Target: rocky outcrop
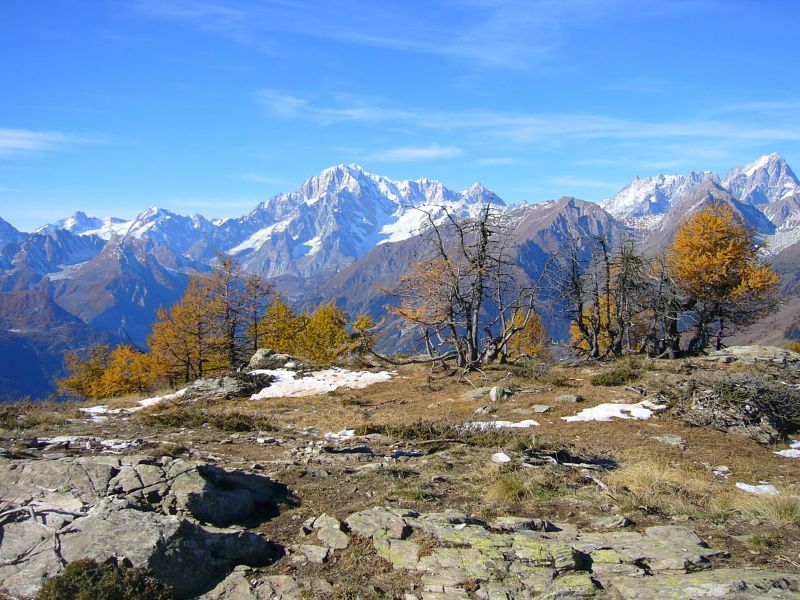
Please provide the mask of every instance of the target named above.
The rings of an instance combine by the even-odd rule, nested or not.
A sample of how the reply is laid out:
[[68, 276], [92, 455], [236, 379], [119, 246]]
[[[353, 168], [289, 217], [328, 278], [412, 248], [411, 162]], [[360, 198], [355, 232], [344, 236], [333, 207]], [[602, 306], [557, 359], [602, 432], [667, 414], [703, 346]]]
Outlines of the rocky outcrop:
[[[343, 523], [325, 514], [304, 524], [301, 534], [309, 537], [322, 530], [369, 539], [376, 553], [396, 570], [408, 570], [420, 584], [404, 598], [430, 600], [441, 598], [488, 599], [547, 598], [702, 598], [711, 597], [790, 598], [800, 592], [800, 575], [745, 568], [714, 568], [714, 560], [727, 554], [724, 550], [710, 548], [691, 529], [681, 526], [653, 526], [641, 532], [627, 531], [580, 532], [573, 527], [530, 518], [506, 517], [488, 523], [454, 511], [422, 514], [409, 510], [378, 507], [351, 514]], [[304, 581], [298, 576], [260, 576], [239, 568], [203, 598], [207, 600], [288, 599], [303, 593], [324, 593], [325, 581]], [[337, 549], [347, 545], [337, 540], [332, 544], [319, 535], [315, 547], [326, 551], [324, 560]], [[297, 556], [305, 556], [300, 564], [311, 562], [303, 545], [292, 547]]]
[[270, 349], [258, 349], [251, 358], [248, 365], [249, 369], [280, 369], [284, 368], [289, 369], [296, 369], [300, 366], [300, 362], [294, 357], [290, 355], [276, 352]]
[[242, 373], [233, 373], [220, 377], [199, 379], [187, 387], [185, 394], [187, 398], [204, 397], [218, 399], [226, 399], [238, 397], [248, 397], [270, 385], [276, 379], [272, 375], [260, 373], [240, 372]]
[[286, 495], [286, 489], [265, 477], [198, 462], [139, 456], [120, 457], [94, 456], [51, 460], [0, 460], [0, 494], [5, 504], [0, 523], [0, 586], [15, 595], [33, 597], [45, 578], [59, 573], [65, 564], [84, 557], [101, 561], [113, 557], [126, 560], [136, 567], [147, 567], [162, 581], [172, 586], [179, 598], [190, 597], [211, 588], [237, 565], [261, 566], [281, 556], [283, 549], [258, 535], [230, 525], [261, 521], [273, 514], [279, 501]]

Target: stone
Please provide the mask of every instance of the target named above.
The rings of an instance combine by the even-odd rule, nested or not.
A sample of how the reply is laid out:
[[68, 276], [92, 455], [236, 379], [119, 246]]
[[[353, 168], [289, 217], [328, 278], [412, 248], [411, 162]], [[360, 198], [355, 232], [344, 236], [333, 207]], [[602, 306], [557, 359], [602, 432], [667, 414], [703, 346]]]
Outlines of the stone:
[[491, 457], [492, 462], [502, 464], [507, 463], [512, 461], [511, 457], [506, 454], [502, 452], [496, 452]]
[[312, 526], [316, 533], [317, 539], [325, 546], [332, 549], [344, 549], [348, 547], [350, 542], [349, 538], [345, 532], [343, 524], [337, 519], [324, 513], [315, 519]]
[[512, 390], [498, 386], [494, 386], [490, 388], [488, 396], [491, 402], [498, 402], [510, 397], [512, 394]]
[[607, 516], [598, 517], [592, 520], [591, 524], [594, 529], [603, 530], [608, 530], [619, 529], [631, 526], [633, 522], [624, 516], [618, 515], [611, 515]]
[[275, 379], [272, 375], [260, 373], [248, 373], [233, 373], [220, 377], [199, 379], [187, 387], [184, 396], [188, 398], [196, 397], [222, 399], [228, 399], [236, 397], [248, 397], [268, 387]]
[[198, 597], [198, 600], [294, 600], [303, 597], [303, 585], [294, 577], [286, 575], [278, 575], [266, 576], [254, 575], [249, 568], [242, 566], [235, 568], [231, 574], [210, 591]]
[[538, 404], [531, 406], [531, 410], [535, 413], [545, 413], [551, 410], [553, 407], [549, 405]]
[[495, 408], [490, 405], [485, 405], [475, 409], [474, 413], [477, 414], [490, 414], [496, 411], [496, 408]]
[[499, 517], [492, 521], [490, 525], [493, 530], [501, 532], [514, 532], [527, 530], [534, 531], [555, 531], [555, 526], [550, 522], [545, 519], [521, 517], [508, 516], [504, 517]]
[[[523, 598], [591, 598], [597, 596], [618, 598], [673, 598], [734, 597], [786, 599], [796, 597], [800, 576], [747, 569], [712, 569], [711, 558], [722, 555], [723, 551], [711, 549], [689, 528], [675, 525], [647, 527], [643, 533], [633, 532], [584, 533], [567, 524], [554, 525], [544, 520], [521, 517], [501, 517], [489, 524], [456, 511], [420, 514], [409, 511], [377, 507], [349, 515], [345, 521], [352, 531], [371, 540], [378, 555], [390, 562], [393, 568], [411, 571], [421, 584], [413, 593], [407, 593], [405, 598], [474, 598], [484, 600]], [[389, 523], [403, 523], [403, 539], [389, 536]], [[421, 533], [434, 537], [435, 542], [425, 538], [424, 547], [417, 536]]]
[[672, 434], [663, 434], [665, 435], [652, 436], [654, 440], [658, 441], [662, 443], [676, 447], [681, 450], [685, 450], [687, 446], [685, 440], [680, 436]]
[[769, 598], [784, 599], [797, 598], [800, 593], [800, 575], [795, 574], [740, 568], [721, 568], [679, 575], [673, 574], [661, 574], [650, 577], [637, 578], [617, 577], [611, 580], [609, 586], [620, 598], [627, 600], [661, 600], [691, 598]]
[[237, 564], [266, 565], [283, 554], [280, 547], [256, 534], [238, 529], [224, 529], [206, 524], [225, 526], [239, 522], [263, 519], [263, 512], [273, 510], [287, 490], [266, 477], [197, 462], [166, 457], [97, 455], [44, 460], [0, 459], [0, 494], [7, 506], [31, 505], [37, 513], [34, 521], [24, 512], [15, 521], [3, 523], [0, 545], [0, 587], [15, 595], [34, 596], [45, 578], [59, 573], [65, 564], [80, 558], [91, 558], [101, 561], [111, 557], [123, 559], [138, 567], [149, 567], [158, 578], [172, 586], [180, 597], [189, 596], [223, 578]]
[[576, 599], [576, 600], [594, 597], [597, 593], [597, 587], [591, 578], [588, 574], [568, 574], [556, 578], [548, 589], [541, 597], [547, 599], [563, 598]]
[[327, 561], [330, 552], [329, 548], [322, 546], [310, 544], [302, 544], [298, 546], [298, 551], [304, 555], [304, 556], [310, 563], [321, 564]]
[[555, 401], [559, 402], [568, 403], [579, 403], [584, 401], [583, 396], [575, 394], [563, 394], [555, 397]]
[[468, 400], [479, 400], [489, 395], [491, 388], [489, 387], [478, 387], [470, 390], [464, 393], [464, 398]]
[[258, 349], [251, 358], [247, 367], [252, 370], [263, 369], [298, 369], [301, 363], [295, 358], [287, 354], [277, 353], [270, 349]]

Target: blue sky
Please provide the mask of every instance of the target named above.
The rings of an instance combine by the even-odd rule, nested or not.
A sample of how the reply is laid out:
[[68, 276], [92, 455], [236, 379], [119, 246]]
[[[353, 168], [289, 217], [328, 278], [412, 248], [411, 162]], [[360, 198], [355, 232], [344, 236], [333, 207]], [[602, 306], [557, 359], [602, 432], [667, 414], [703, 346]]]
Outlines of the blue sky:
[[357, 162], [370, 171], [396, 178], [433, 177], [458, 190], [480, 180], [507, 201], [539, 201], [568, 194], [595, 201], [611, 195], [635, 176], [703, 170], [723, 171], [776, 150], [800, 171], [800, 3], [792, 1], [682, 0], [407, 1], [199, 0], [25, 0], [0, 3], [0, 216], [24, 231], [74, 212], [131, 217], [153, 203], [182, 213], [199, 212], [209, 217], [242, 215], [271, 194], [296, 189], [305, 178], [333, 164]]

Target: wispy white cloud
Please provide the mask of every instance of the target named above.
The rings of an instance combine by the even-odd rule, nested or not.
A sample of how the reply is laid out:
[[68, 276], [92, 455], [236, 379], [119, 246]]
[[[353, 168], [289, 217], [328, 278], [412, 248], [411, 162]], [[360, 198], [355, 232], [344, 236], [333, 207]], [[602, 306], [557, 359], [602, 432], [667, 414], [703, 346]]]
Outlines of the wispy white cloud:
[[393, 162], [406, 162], [430, 160], [455, 158], [463, 155], [463, 150], [454, 146], [442, 146], [435, 144], [425, 146], [411, 146], [399, 147], [385, 150], [375, 153], [368, 157], [369, 160]]
[[4, 157], [52, 151], [57, 150], [69, 145], [85, 143], [100, 140], [95, 136], [80, 135], [65, 133], [58, 131], [35, 131], [28, 129], [18, 129], [0, 128], [0, 157]]
[[223, 4], [205, 0], [138, 0], [135, 5], [139, 14], [154, 18], [186, 22], [201, 30], [220, 34], [243, 44], [274, 49], [274, 39], [279, 36], [292, 35], [409, 53], [425, 54], [465, 62], [479, 67], [529, 69], [549, 59], [569, 40], [573, 28], [618, 17], [629, 5], [641, 8], [642, 0], [538, 0], [533, 6], [528, 0], [442, 0], [418, 3], [363, 2], [359, 0], [340, 0], [334, 3], [322, 3], [305, 0], [242, 0]]
[[311, 120], [321, 124], [350, 123], [410, 128], [420, 130], [465, 131], [519, 143], [547, 142], [561, 140], [679, 140], [752, 141], [761, 140], [784, 141], [800, 141], [800, 122], [797, 118], [777, 124], [759, 114], [678, 119], [659, 121], [638, 120], [610, 115], [577, 113], [518, 113], [484, 110], [443, 111], [414, 108], [401, 109], [375, 103], [374, 99], [355, 100], [350, 103], [316, 103], [309, 99], [269, 90], [258, 91], [257, 98], [269, 115]]

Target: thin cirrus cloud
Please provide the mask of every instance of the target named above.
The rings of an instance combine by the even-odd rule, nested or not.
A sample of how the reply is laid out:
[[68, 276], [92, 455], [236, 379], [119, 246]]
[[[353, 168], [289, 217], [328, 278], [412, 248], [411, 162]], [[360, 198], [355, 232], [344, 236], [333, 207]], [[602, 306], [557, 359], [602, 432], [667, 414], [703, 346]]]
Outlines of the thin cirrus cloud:
[[110, 138], [95, 134], [84, 134], [66, 133], [58, 131], [41, 131], [18, 128], [0, 128], [0, 158], [6, 158], [27, 155], [31, 155], [62, 150], [70, 146], [81, 144], [100, 144], [109, 142]]
[[57, 131], [34, 131], [25, 129], [7, 128], [0, 128], [0, 157], [4, 157], [55, 150], [73, 141], [68, 135]]
[[499, 139], [523, 144], [544, 141], [554, 141], [567, 138], [577, 140], [634, 140], [701, 139], [716, 141], [737, 141], [744, 142], [765, 139], [777, 141], [800, 141], [800, 122], [771, 122], [769, 114], [730, 109], [724, 114], [692, 118], [657, 121], [638, 120], [601, 114], [567, 113], [519, 113], [485, 110], [431, 110], [416, 108], [401, 109], [374, 103], [374, 99], [351, 99], [350, 103], [319, 103], [312, 100], [270, 89], [263, 89], [256, 94], [257, 100], [267, 113], [274, 117], [292, 118], [312, 121], [324, 125], [352, 123], [368, 126], [404, 127], [421, 130], [460, 131], [479, 133]]
[[367, 158], [374, 161], [397, 162], [406, 162], [455, 158], [464, 155], [463, 150], [455, 146], [443, 146], [435, 144], [424, 146], [407, 146], [394, 148], [381, 151], [373, 154]]
[[274, 39], [286, 35], [407, 53], [431, 55], [484, 68], [527, 69], [549, 59], [569, 40], [571, 28], [615, 17], [635, 0], [538, 0], [534, 11], [525, 0], [464, 0], [460, 2], [436, 1], [412, 3], [361, 2], [357, 0], [342, 0], [332, 3], [309, 0], [239, 0], [223, 5], [205, 0], [137, 0], [132, 6], [134, 11], [144, 17], [184, 22], [201, 31], [220, 35], [242, 44], [275, 50]]

